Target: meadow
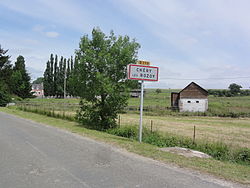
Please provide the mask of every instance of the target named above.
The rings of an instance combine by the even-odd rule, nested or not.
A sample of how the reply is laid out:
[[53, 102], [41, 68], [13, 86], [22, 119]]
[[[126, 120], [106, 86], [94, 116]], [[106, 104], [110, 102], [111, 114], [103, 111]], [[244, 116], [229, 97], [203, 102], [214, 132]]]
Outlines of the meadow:
[[[156, 89], [146, 89], [146, 93], [144, 99], [144, 111], [146, 115], [164, 116], [168, 115], [175, 116], [203, 116], [236, 117], [250, 117], [250, 96], [223, 97], [215, 97], [210, 95], [208, 98], [209, 104], [207, 112], [203, 113], [184, 113], [174, 112], [169, 108], [171, 107], [170, 100], [171, 92], [177, 92], [181, 90], [161, 89], [161, 93], [156, 93]], [[55, 111], [66, 111], [75, 112], [78, 106], [80, 99], [49, 99], [43, 98], [45, 99], [30, 99], [23, 102], [29, 105], [36, 105], [41, 106], [46, 109], [47, 108], [52, 109], [53, 107]], [[128, 102], [128, 106], [125, 108], [123, 112], [128, 113], [139, 113], [140, 99], [138, 98], [129, 98]]]
[[[163, 89], [161, 93], [156, 93], [156, 89], [147, 89], [144, 101], [144, 120], [143, 122], [144, 126], [155, 131], [159, 131], [165, 133], [192, 138], [195, 125], [196, 131], [195, 136], [197, 140], [203, 140], [215, 142], [222, 142], [235, 147], [245, 147], [250, 148], [250, 96], [245, 97], [241, 96], [237, 97], [219, 97], [209, 96], [209, 110], [205, 113], [184, 113], [174, 112], [170, 110], [170, 95], [173, 90]], [[77, 110], [79, 109], [79, 104], [80, 99], [32, 99], [18, 103], [19, 107], [26, 110], [46, 114], [50, 116], [56, 116], [60, 118], [69, 119], [73, 120]], [[128, 102], [128, 107], [118, 117], [117, 121], [120, 126], [129, 126], [127, 125], [137, 126], [139, 121], [139, 112], [140, 98], [130, 98]]]

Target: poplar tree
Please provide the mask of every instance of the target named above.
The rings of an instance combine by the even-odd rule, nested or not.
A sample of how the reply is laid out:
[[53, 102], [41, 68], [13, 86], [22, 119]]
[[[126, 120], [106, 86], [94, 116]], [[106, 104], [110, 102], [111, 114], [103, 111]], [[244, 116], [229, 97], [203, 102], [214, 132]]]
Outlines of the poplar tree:
[[68, 95], [72, 95], [71, 94], [69, 83], [69, 80], [71, 72], [70, 63], [71, 59], [68, 59], [67, 61], [67, 65], [66, 70], [67, 68], [66, 73], [66, 92]]
[[44, 95], [47, 96], [51, 96], [52, 94], [50, 90], [51, 86], [53, 83], [50, 82], [49, 76], [51, 68], [50, 65], [51, 65], [49, 60], [48, 62], [47, 60], [46, 68], [44, 74], [44, 84], [43, 82], [44, 88]]
[[50, 96], [53, 96], [55, 92], [54, 91], [54, 64], [55, 58], [54, 60], [53, 54], [51, 54], [50, 58], [50, 62], [49, 77], [49, 86]]
[[58, 72], [59, 72], [57, 64], [58, 62], [58, 57], [59, 56], [55, 55], [54, 69], [53, 80], [53, 96], [56, 96], [57, 98], [58, 92], [58, 88], [57, 90], [58, 86], [57, 83], [58, 85]]

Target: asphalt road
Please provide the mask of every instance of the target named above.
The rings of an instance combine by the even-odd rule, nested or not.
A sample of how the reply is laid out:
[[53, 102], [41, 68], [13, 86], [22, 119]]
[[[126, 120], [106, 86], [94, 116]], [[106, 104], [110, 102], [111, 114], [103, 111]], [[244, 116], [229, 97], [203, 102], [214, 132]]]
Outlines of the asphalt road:
[[185, 188], [189, 187], [196, 188], [210, 188], [233, 187], [238, 187], [239, 185], [234, 184], [189, 171], [175, 167], [169, 166], [153, 160], [138, 156], [102, 143], [55, 128], [43, 125], [9, 115], [0, 112], [0, 188], [45, 188], [56, 187], [64, 188], [87, 187], [101, 187], [116, 188], [129, 187], [158, 188], [162, 187], [177, 188]]

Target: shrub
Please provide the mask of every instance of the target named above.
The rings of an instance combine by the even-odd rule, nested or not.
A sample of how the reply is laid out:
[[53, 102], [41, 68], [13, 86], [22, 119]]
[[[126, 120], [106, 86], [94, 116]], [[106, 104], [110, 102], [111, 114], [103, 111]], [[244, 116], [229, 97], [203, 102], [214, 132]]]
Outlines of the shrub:
[[136, 139], [137, 137], [138, 139], [138, 129], [134, 126], [126, 126], [119, 128], [109, 129], [106, 131], [110, 134], [111, 134], [123, 137]]
[[248, 163], [246, 164], [250, 165], [250, 149], [246, 148], [241, 148], [239, 149], [238, 149], [233, 153], [232, 160], [233, 161], [240, 163]]
[[11, 100], [11, 99], [10, 95], [5, 92], [0, 90], [0, 106], [5, 107]]

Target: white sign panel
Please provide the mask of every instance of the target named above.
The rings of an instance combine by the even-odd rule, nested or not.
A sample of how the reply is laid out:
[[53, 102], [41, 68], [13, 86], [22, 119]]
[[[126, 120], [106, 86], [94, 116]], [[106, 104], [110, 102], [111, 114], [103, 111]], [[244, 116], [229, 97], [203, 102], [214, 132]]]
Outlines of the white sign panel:
[[128, 67], [128, 79], [140, 80], [151, 81], [158, 81], [158, 67], [148, 66], [139, 65], [135, 64], [129, 64]]

